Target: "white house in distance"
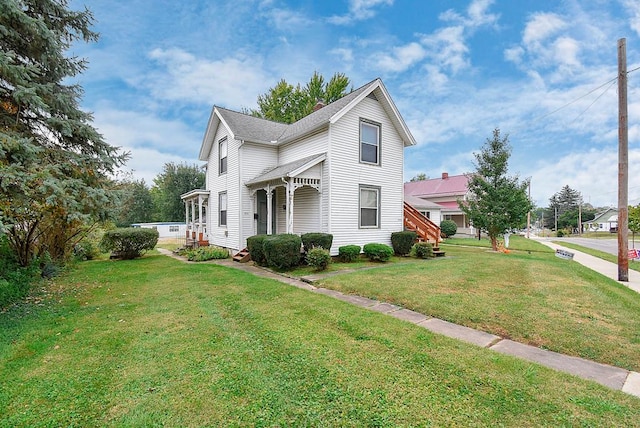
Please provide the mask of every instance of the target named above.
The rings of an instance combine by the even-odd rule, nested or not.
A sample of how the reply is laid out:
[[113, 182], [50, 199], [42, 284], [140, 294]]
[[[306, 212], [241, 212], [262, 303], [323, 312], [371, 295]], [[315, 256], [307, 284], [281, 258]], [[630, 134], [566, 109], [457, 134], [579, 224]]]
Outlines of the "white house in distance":
[[583, 230], [586, 231], [594, 232], [598, 231], [603, 232], [617, 231], [618, 210], [614, 208], [611, 208], [597, 214], [595, 218], [591, 220], [583, 222]]
[[210, 117], [198, 159], [207, 162], [205, 189], [197, 189], [182, 195], [189, 229], [188, 235], [202, 242], [228, 248], [233, 254], [245, 248], [247, 237], [258, 234], [325, 232], [334, 236], [331, 253], [336, 255], [340, 246], [352, 244], [361, 245], [373, 242], [390, 244], [391, 233], [403, 230], [403, 178], [404, 148], [417, 144], [381, 80], [375, 79], [327, 106], [319, 103], [313, 113], [292, 124], [277, 123], [215, 106]]
[[135, 223], [130, 226], [135, 227], [156, 229], [159, 234], [159, 238], [180, 238], [184, 237], [187, 229], [186, 223], [180, 222], [152, 222], [148, 223]]

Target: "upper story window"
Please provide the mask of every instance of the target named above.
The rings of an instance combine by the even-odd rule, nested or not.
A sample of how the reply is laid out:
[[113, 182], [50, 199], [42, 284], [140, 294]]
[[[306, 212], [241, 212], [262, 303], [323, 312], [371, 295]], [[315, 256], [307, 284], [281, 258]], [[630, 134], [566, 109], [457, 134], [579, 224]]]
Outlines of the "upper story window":
[[228, 153], [227, 145], [228, 147], [227, 141], [227, 137], [223, 137], [219, 142], [219, 175], [227, 173], [227, 151]]
[[380, 163], [380, 141], [381, 129], [380, 124], [368, 121], [362, 120], [360, 122], [360, 161], [365, 163], [378, 164]]

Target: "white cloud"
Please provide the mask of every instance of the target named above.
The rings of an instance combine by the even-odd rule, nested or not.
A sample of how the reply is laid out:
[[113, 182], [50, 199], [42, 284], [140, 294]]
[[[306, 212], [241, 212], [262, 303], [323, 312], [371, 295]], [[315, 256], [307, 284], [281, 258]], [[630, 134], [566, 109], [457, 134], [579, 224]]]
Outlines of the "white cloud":
[[629, 27], [639, 35], [640, 35], [640, 3], [636, 0], [623, 0], [622, 3], [630, 15], [629, 20]]
[[488, 13], [488, 9], [494, 2], [494, 0], [473, 0], [467, 8], [467, 13], [465, 17], [452, 9], [447, 10], [438, 17], [443, 21], [448, 22], [453, 22], [468, 28], [474, 28], [486, 25], [495, 25], [499, 19], [499, 15], [497, 14]]
[[292, 31], [295, 29], [302, 28], [310, 25], [315, 22], [303, 14], [297, 11], [286, 9], [275, 8], [268, 11], [267, 15], [277, 29], [281, 31]]
[[395, 0], [349, 0], [349, 13], [344, 15], [335, 15], [327, 19], [328, 22], [337, 25], [346, 25], [354, 23], [354, 22], [369, 19], [375, 16], [377, 12], [376, 9], [379, 6], [392, 6]]
[[426, 55], [424, 48], [418, 43], [412, 42], [406, 45], [394, 48], [392, 54], [388, 55], [382, 55], [378, 62], [378, 67], [385, 71], [400, 72], [405, 70], [423, 59]]
[[580, 50], [578, 42], [574, 39], [570, 37], [559, 37], [553, 44], [555, 61], [560, 64], [572, 66], [579, 66], [580, 63], [577, 57]]
[[537, 13], [530, 19], [525, 28], [523, 35], [523, 42], [528, 49], [533, 49], [541, 42], [556, 34], [567, 26], [566, 22], [559, 16], [553, 13]]
[[153, 96], [162, 99], [183, 102], [187, 101], [207, 105], [215, 104], [236, 109], [243, 107], [254, 105], [257, 95], [265, 90], [265, 82], [271, 80], [262, 69], [261, 59], [255, 57], [251, 58], [242, 56], [230, 57], [214, 61], [198, 58], [191, 54], [180, 49], [155, 49], [149, 53], [150, 58], [160, 64], [163, 68], [149, 75], [143, 84], [149, 88]]

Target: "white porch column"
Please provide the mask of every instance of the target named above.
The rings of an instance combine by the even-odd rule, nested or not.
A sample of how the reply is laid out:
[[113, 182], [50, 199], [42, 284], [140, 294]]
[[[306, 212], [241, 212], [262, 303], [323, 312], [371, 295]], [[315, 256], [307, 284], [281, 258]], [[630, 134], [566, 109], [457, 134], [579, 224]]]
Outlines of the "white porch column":
[[294, 207], [294, 198], [295, 188], [293, 184], [289, 181], [287, 184], [287, 214], [288, 218], [287, 225], [287, 229], [286, 233], [293, 233]]
[[198, 195], [199, 218], [199, 219], [197, 231], [198, 233], [197, 237], [199, 240], [200, 235], [199, 234], [203, 232], [202, 223], [203, 223], [202, 219], [203, 215], [203, 200], [202, 195]]
[[184, 200], [185, 208], [185, 217], [186, 233], [188, 238], [188, 233], [189, 229], [188, 224], [189, 226], [189, 202], [188, 200]]
[[273, 233], [272, 226], [273, 220], [272, 205], [273, 191], [270, 186], [267, 186], [266, 191], [267, 214], [267, 235], [272, 235]]
[[191, 232], [192, 230], [191, 238], [193, 238], [193, 232], [195, 232], [195, 199], [191, 199], [191, 215], [192, 213], [191, 220]]

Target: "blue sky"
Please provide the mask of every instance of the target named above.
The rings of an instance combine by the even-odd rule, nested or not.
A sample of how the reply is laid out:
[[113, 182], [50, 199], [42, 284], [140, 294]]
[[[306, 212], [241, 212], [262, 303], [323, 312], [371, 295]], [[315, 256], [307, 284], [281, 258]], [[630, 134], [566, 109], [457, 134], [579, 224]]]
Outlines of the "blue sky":
[[[108, 142], [132, 153], [126, 168], [150, 184], [166, 162], [200, 163], [196, 159], [213, 104], [232, 109], [256, 108], [256, 98], [283, 78], [291, 83], [305, 83], [316, 70], [328, 78], [336, 72], [344, 72], [356, 88], [380, 76], [419, 144], [405, 151], [405, 180], [423, 172], [434, 179], [446, 171], [451, 175], [474, 171], [473, 157], [496, 127], [508, 135], [513, 148], [509, 172], [532, 180], [532, 197], [539, 206], [547, 206], [549, 197], [566, 184], [581, 192], [585, 201], [597, 206], [617, 205], [618, 132], [617, 87], [617, 40], [626, 37], [628, 71], [640, 67], [640, 2], [633, 0], [466, 0], [345, 0], [323, 1], [301, 0], [105, 0], [71, 1], [70, 8], [91, 8], [96, 20], [93, 28], [101, 34], [99, 43], [75, 45], [71, 53], [89, 60], [88, 70], [77, 78], [85, 91], [82, 107], [94, 113], [95, 124]], [[640, 204], [640, 70], [628, 74], [629, 146], [629, 203]]]

